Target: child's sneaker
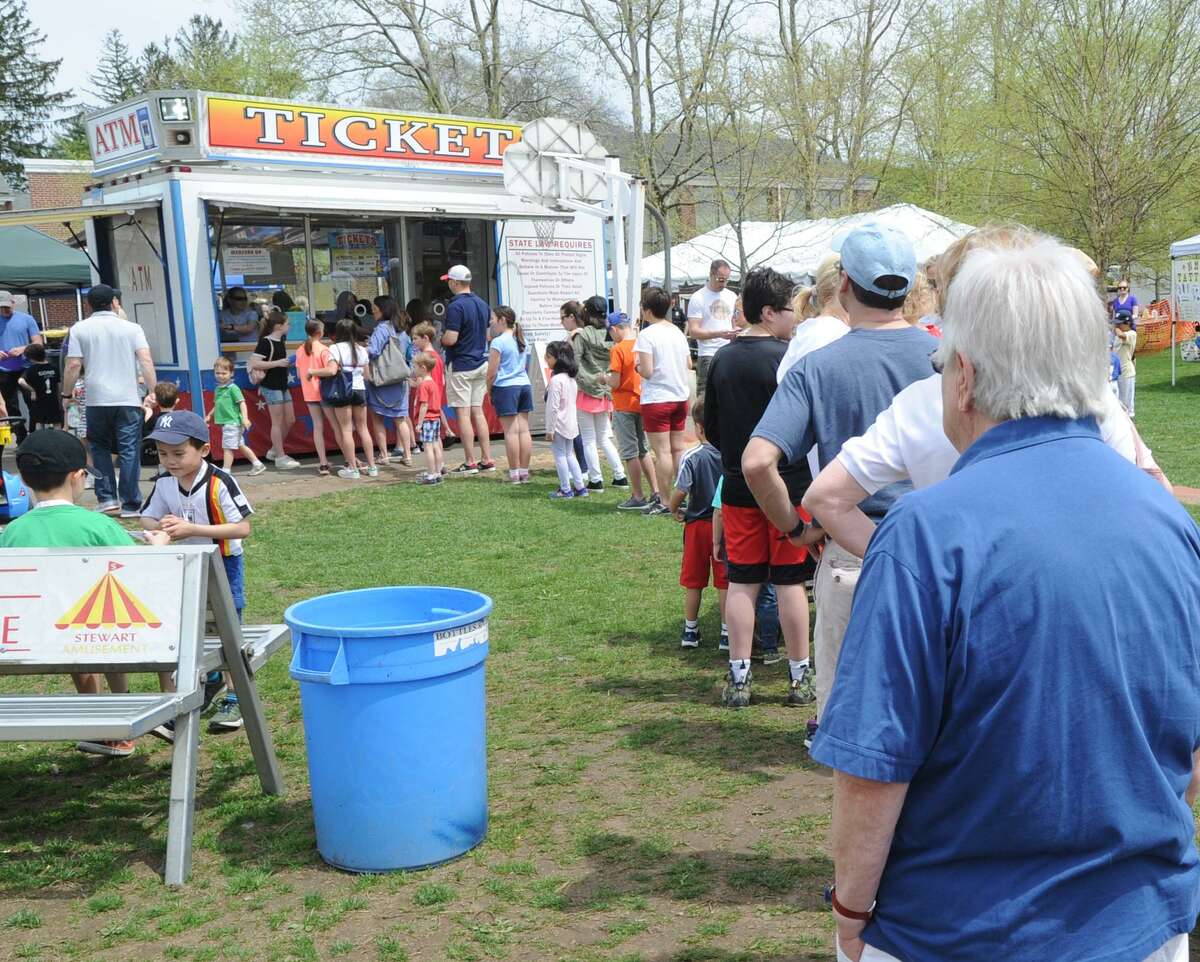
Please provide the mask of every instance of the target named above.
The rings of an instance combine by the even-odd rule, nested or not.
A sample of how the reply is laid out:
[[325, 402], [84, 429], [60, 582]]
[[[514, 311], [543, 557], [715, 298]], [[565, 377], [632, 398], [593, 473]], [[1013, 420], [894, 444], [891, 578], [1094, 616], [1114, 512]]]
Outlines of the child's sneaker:
[[699, 647], [701, 637], [698, 629], [689, 628], [685, 626], [682, 633], [681, 646], [683, 648], [693, 649]]
[[347, 467], [343, 467], [337, 470], [338, 477], [348, 480], [356, 480], [360, 479], [361, 475], [358, 469]]
[[611, 483], [612, 486], [618, 488], [630, 488], [630, 483], [627, 477], [614, 478]]
[[812, 671], [805, 671], [802, 677], [798, 679], [794, 677], [790, 678], [789, 689], [785, 703], [789, 706], [800, 706], [815, 703], [816, 697]]
[[417, 483], [423, 485], [434, 485], [442, 483], [443, 479], [441, 475], [437, 474], [432, 474], [425, 472], [420, 475], [417, 479]]
[[552, 500], [561, 500], [570, 499], [577, 496], [570, 491], [561, 489], [557, 489], [548, 496]]
[[670, 509], [660, 501], [652, 502], [641, 512], [646, 516], [651, 516], [670, 515]]
[[374, 478], [379, 476], [379, 468], [375, 465], [370, 465], [366, 471], [368, 477]]
[[265, 464], [261, 461], [252, 466], [248, 473], [248, 476], [253, 477], [266, 472], [267, 468]]
[[734, 682], [732, 668], [728, 674], [726, 684], [722, 693], [722, 704], [730, 708], [739, 708], [748, 707], [751, 702], [751, 673], [747, 672], [745, 679], [740, 683]]
[[578, 488], [573, 490], [572, 496], [575, 498], [585, 498], [589, 497], [589, 492], [588, 488], [584, 487], [585, 488]]
[[728, 652], [730, 643], [728, 634], [726, 631], [722, 631], [720, 635], [718, 646], [718, 650], [722, 652]]
[[244, 723], [236, 694], [228, 693], [211, 719], [208, 726], [210, 732], [230, 731], [242, 728]]
[[481, 460], [478, 464], [479, 471], [484, 472], [488, 472], [495, 471], [496, 467], [496, 463], [493, 461], [485, 461]]
[[588, 491], [603, 492], [604, 490], [604, 485], [602, 480], [600, 481], [588, 481], [586, 487]]

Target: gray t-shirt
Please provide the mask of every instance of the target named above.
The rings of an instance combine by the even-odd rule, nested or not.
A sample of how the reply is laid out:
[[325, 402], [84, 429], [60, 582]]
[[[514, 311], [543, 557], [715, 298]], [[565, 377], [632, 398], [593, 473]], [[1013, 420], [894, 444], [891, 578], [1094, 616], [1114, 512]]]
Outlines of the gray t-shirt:
[[[939, 341], [920, 328], [910, 327], [899, 329], [853, 329], [839, 340], [803, 357], [786, 374], [753, 434], [769, 440], [780, 449], [786, 462], [798, 461], [816, 444], [821, 468], [834, 459], [846, 441], [864, 434], [901, 389], [932, 374], [930, 357]], [[911, 482], [905, 481], [882, 488], [859, 505], [871, 518], [881, 519], [895, 500], [911, 489]]]
[[705, 442], [684, 453], [681, 457], [676, 487], [687, 494], [687, 506], [685, 512], [685, 522], [712, 518], [714, 512], [713, 503], [715, 490], [722, 476], [722, 465], [720, 452], [709, 443]]
[[68, 358], [82, 358], [87, 384], [87, 407], [136, 407], [141, 404], [136, 353], [139, 349], [148, 349], [148, 342], [141, 327], [108, 311], [99, 311], [72, 327], [69, 337]]

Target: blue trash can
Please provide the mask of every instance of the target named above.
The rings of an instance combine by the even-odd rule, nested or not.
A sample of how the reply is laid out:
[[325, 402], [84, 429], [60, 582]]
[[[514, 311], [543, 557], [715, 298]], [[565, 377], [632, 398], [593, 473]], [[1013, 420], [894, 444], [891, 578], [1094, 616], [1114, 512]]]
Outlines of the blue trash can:
[[493, 601], [479, 592], [456, 588], [407, 586], [344, 591], [293, 604], [284, 615], [294, 640], [290, 676], [299, 681], [318, 850], [326, 863], [353, 872], [377, 872], [426, 866], [455, 858], [482, 842], [487, 828], [487, 796], [484, 669], [488, 650], [488, 620]]

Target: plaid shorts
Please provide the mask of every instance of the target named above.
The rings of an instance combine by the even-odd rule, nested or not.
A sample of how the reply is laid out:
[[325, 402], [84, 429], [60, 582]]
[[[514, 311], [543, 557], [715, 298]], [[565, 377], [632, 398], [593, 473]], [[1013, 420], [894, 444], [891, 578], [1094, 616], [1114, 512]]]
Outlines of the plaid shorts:
[[422, 422], [420, 430], [420, 438], [423, 443], [435, 442], [440, 440], [441, 434], [441, 428], [440, 419], [427, 419]]

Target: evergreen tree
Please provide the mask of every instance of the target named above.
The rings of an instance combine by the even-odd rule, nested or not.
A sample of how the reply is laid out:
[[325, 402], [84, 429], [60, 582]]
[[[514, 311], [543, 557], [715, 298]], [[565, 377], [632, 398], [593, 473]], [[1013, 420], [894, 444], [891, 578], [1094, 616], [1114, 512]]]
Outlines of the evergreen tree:
[[0, 74], [0, 174], [15, 186], [23, 186], [25, 176], [17, 158], [43, 155], [55, 123], [54, 114], [70, 102], [70, 91], [56, 92], [53, 85], [62, 60], [47, 61], [39, 59], [38, 52], [46, 37], [32, 26], [27, 13], [26, 0], [0, 0], [0, 60], [6, 67]]
[[114, 105], [135, 97], [145, 89], [145, 76], [138, 58], [132, 53], [120, 31], [114, 28], [104, 38], [102, 55], [90, 77], [90, 90], [98, 107]]

